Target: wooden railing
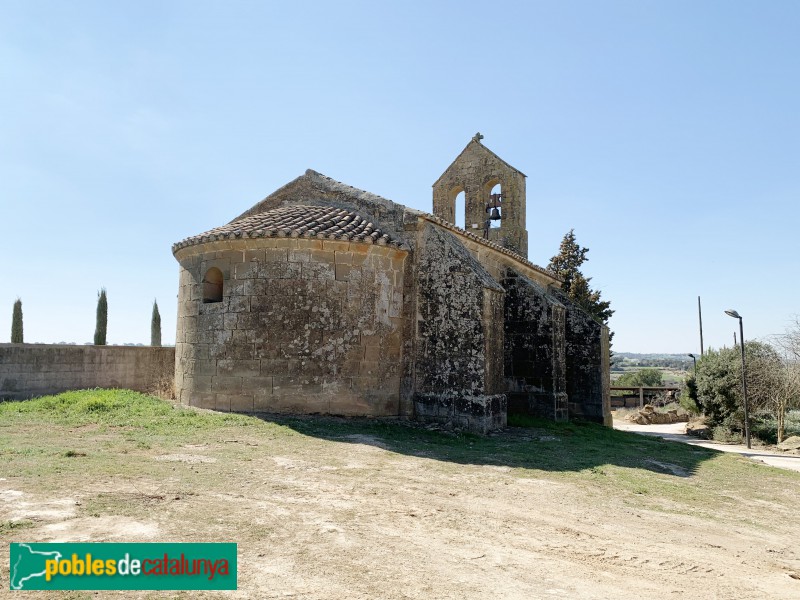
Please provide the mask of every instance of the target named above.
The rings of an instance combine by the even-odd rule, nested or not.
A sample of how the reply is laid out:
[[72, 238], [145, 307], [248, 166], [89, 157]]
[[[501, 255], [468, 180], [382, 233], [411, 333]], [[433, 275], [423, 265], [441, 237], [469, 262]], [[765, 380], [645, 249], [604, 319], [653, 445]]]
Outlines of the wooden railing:
[[673, 391], [674, 392], [680, 391], [681, 388], [676, 386], [651, 387], [641, 386], [613, 386], [609, 387], [611, 391], [621, 391], [638, 392], [639, 396], [639, 404], [640, 408], [644, 406], [644, 402], [645, 392], [650, 392], [651, 394], [656, 393]]

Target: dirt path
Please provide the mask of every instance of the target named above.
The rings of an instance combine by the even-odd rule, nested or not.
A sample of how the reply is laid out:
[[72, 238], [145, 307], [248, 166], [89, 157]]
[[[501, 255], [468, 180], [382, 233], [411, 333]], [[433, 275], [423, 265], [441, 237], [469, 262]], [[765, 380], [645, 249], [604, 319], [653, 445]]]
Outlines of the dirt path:
[[783, 452], [756, 447], [749, 449], [745, 445], [737, 444], [729, 444], [700, 439], [685, 434], [685, 423], [679, 423], [655, 425], [641, 425], [620, 419], [614, 419], [614, 428], [620, 430], [655, 436], [671, 441], [679, 442], [723, 452], [736, 453], [751, 459], [776, 467], [800, 472], [800, 455], [794, 455]]

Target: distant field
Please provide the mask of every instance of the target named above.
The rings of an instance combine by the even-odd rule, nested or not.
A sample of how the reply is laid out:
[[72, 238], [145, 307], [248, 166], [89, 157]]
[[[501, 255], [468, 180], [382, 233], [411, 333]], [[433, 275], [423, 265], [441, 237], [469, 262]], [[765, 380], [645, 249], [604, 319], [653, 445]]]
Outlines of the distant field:
[[[677, 386], [682, 384], [687, 376], [688, 372], [684, 370], [680, 370], [663, 368], [659, 368], [662, 373], [663, 384], [666, 386]], [[657, 368], [657, 367], [622, 366], [620, 370], [611, 371], [611, 379], [612, 383], [625, 373], [628, 372], [635, 372], [643, 369], [644, 368]]]

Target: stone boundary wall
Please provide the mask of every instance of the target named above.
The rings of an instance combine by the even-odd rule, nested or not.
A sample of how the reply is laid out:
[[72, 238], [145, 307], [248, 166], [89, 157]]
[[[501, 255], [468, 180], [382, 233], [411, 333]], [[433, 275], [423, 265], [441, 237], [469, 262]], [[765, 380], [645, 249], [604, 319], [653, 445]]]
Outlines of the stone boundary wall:
[[165, 381], [174, 381], [175, 349], [170, 347], [108, 346], [76, 345], [25, 344], [1, 343], [0, 348], [0, 399], [17, 400], [58, 393], [65, 391], [92, 388], [121, 388], [149, 393]]

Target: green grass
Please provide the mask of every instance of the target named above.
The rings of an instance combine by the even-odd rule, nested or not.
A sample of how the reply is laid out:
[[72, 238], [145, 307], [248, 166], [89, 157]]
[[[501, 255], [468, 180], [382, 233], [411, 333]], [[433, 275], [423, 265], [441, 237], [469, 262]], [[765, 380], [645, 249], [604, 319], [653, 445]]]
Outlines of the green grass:
[[139, 428], [156, 434], [167, 432], [171, 434], [229, 424], [244, 426], [252, 425], [252, 421], [246, 417], [233, 414], [206, 414], [190, 410], [184, 410], [160, 399], [128, 390], [110, 390], [97, 389], [70, 392], [23, 401], [0, 402], [0, 425], [11, 426], [14, 421], [26, 421], [33, 417], [44, 418], [54, 425], [75, 426], [96, 425], [108, 428], [118, 427]]

